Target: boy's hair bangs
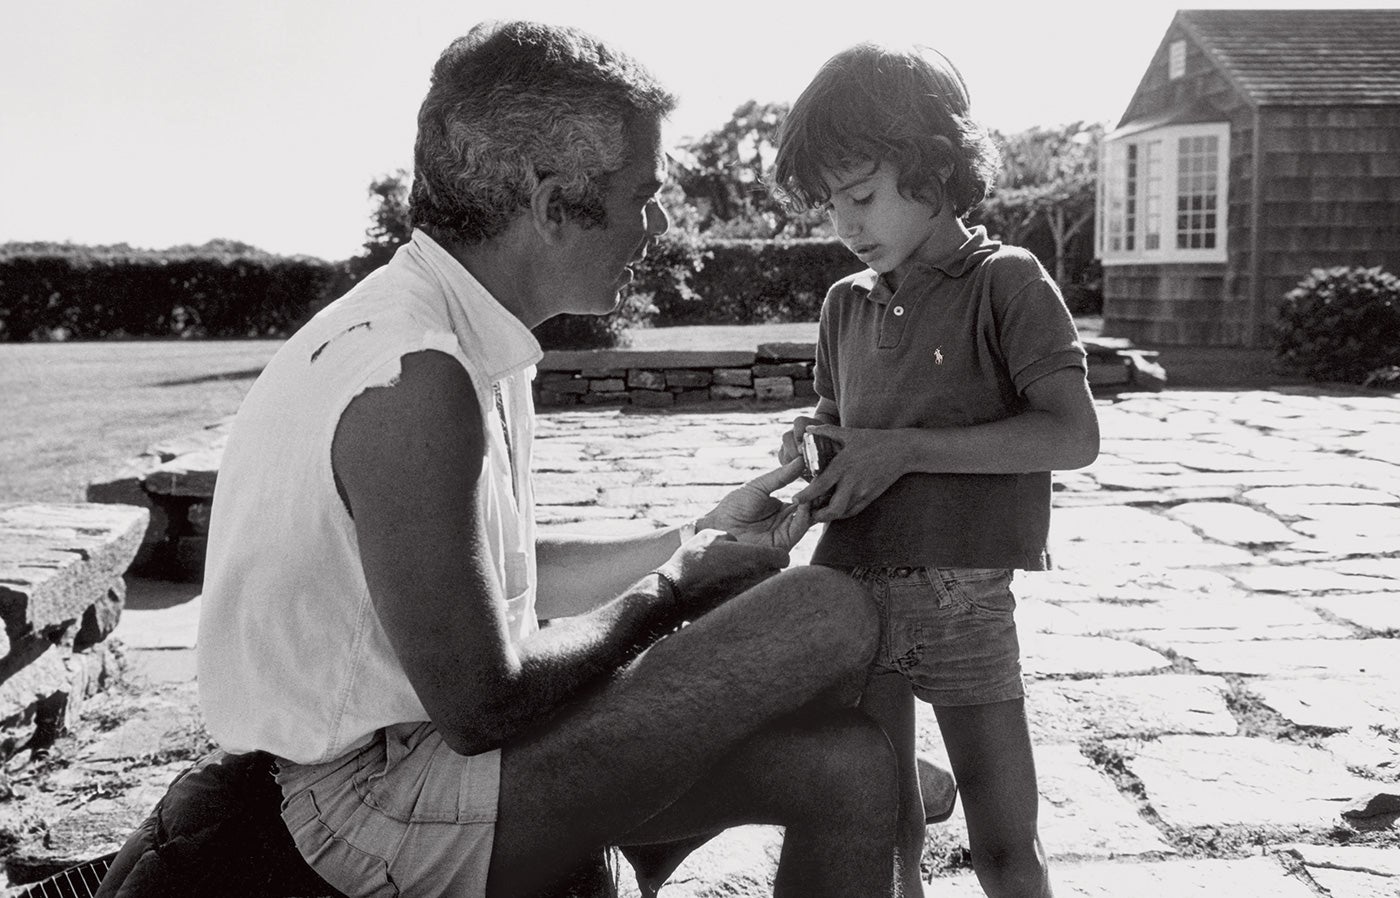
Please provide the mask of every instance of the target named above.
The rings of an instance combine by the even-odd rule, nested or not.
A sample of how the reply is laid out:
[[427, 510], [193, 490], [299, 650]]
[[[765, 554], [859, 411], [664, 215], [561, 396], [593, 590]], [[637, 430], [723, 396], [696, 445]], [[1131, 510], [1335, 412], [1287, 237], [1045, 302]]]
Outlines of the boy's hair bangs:
[[826, 203], [830, 198], [826, 175], [864, 165], [876, 166], [888, 156], [891, 148], [881, 136], [885, 129], [877, 119], [879, 107], [872, 107], [870, 92], [859, 80], [846, 78], [840, 67], [829, 63], [793, 106], [782, 128], [774, 171], [775, 186], [789, 202], [801, 208], [813, 208]]

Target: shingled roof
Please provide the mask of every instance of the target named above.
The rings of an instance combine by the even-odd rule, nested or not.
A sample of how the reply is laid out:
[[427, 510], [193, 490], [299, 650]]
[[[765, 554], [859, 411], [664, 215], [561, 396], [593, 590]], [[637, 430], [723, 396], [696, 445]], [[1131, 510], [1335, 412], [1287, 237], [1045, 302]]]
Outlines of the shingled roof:
[[1400, 103], [1400, 9], [1369, 9], [1257, 10], [1179, 10], [1174, 20], [1210, 56], [1225, 76], [1233, 81], [1250, 101], [1262, 105], [1363, 105]]

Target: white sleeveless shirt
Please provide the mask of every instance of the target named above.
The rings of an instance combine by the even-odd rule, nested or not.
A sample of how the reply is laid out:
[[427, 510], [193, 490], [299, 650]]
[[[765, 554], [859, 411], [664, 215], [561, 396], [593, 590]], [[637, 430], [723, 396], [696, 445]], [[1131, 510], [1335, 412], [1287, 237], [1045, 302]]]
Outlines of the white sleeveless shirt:
[[529, 476], [534, 417], [530, 383], [542, 352], [532, 333], [492, 297], [447, 251], [419, 230], [392, 260], [308, 322], [276, 353], [240, 406], [223, 455], [215, 489], [197, 648], [198, 692], [209, 730], [220, 746], [234, 753], [260, 749], [303, 765], [331, 760], [363, 744], [382, 726], [428, 719], [372, 608], [357, 547], [355, 527], [336, 490], [331, 467], [331, 442], [342, 412], [357, 394], [396, 380], [404, 354], [431, 349], [450, 354], [464, 366], [476, 391], [488, 450], [478, 484], [479, 502], [513, 643], [536, 631], [533, 493]]

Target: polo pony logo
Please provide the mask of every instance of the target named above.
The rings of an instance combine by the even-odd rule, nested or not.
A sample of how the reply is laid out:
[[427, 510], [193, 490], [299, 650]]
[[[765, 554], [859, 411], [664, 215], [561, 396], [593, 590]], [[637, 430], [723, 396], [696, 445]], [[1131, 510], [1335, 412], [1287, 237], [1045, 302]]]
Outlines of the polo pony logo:
[[940, 365], [943, 364], [944, 359], [941, 351], [941, 347], [936, 347], [934, 354], [934, 360], [936, 365]]

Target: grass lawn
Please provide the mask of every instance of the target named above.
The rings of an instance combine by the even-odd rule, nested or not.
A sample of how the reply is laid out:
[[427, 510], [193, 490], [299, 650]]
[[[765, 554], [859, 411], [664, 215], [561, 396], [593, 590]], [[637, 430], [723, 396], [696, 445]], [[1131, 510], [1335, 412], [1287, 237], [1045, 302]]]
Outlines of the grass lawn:
[[253, 380], [282, 342], [275, 340], [246, 341], [150, 341], [70, 343], [0, 343], [0, 502], [31, 501], [62, 502], [83, 500], [87, 483], [145, 450], [152, 443], [186, 434], [234, 413]]

